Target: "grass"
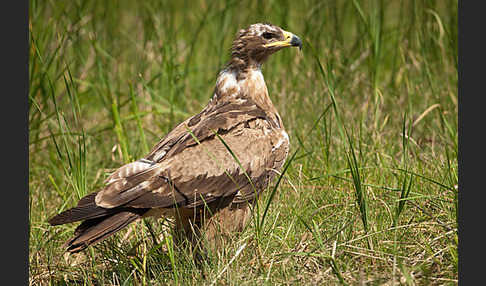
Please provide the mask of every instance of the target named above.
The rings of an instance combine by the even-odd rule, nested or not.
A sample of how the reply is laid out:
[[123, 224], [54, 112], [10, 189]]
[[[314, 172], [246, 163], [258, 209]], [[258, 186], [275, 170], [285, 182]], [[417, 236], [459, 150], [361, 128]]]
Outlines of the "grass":
[[[202, 284], [227, 285], [284, 284], [407, 285], [458, 284], [457, 232], [457, 129], [457, 2], [415, 0], [393, 1], [374, 0], [330, 1], [214, 1], [30, 1], [29, 120], [29, 279], [31, 284], [187, 285]], [[263, 20], [274, 23], [300, 36], [304, 42], [303, 50], [287, 49], [272, 56], [262, 69], [270, 94], [290, 135], [292, 160], [287, 160], [285, 174], [264, 192], [252, 220], [244, 232], [219, 251], [209, 253], [209, 259], [200, 268], [196, 267], [188, 250], [175, 248], [164, 219], [141, 221], [81, 254], [65, 256], [61, 245], [72, 233], [77, 224], [50, 227], [46, 221], [49, 217], [74, 205], [80, 197], [101, 187], [108, 173], [122, 164], [141, 157], [161, 138], [178, 123], [201, 110], [212, 94], [217, 74], [229, 57], [229, 48], [238, 29]]]

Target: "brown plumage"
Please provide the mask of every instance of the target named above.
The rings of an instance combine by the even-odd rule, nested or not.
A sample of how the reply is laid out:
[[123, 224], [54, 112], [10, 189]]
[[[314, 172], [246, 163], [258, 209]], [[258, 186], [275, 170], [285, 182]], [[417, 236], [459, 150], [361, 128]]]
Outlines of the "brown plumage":
[[[200, 227], [214, 229], [216, 224], [227, 232], [241, 230], [248, 220], [249, 207], [260, 191], [264, 190], [284, 164], [289, 148], [289, 139], [279, 115], [269, 97], [260, 66], [273, 53], [287, 46], [303, 46], [298, 37], [271, 24], [253, 24], [248, 29], [240, 30], [232, 48], [231, 60], [219, 74], [212, 99], [202, 111], [179, 124], [158, 143], [146, 157], [122, 166], [108, 177], [103, 188], [81, 199], [77, 206], [51, 218], [48, 222], [52, 225], [83, 221], [75, 230], [73, 238], [66, 242], [67, 251], [76, 252], [104, 239], [140, 218], [151, 216], [171, 216], [175, 218], [176, 229], [189, 236]], [[208, 231], [213, 238], [218, 234]]]

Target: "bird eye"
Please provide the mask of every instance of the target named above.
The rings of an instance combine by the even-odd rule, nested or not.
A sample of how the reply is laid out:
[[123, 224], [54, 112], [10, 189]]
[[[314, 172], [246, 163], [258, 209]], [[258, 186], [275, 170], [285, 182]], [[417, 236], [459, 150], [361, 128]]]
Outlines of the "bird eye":
[[265, 32], [261, 35], [266, 39], [270, 39], [274, 37], [274, 34], [269, 32]]

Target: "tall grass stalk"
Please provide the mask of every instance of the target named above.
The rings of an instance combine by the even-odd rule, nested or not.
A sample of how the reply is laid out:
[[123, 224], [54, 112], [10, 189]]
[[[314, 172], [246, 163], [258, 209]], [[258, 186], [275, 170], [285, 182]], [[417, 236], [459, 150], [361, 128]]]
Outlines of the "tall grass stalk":
[[[314, 49], [313, 51], [316, 61], [319, 67], [320, 72], [328, 90], [337, 124], [342, 142], [346, 142], [348, 147], [345, 154], [350, 172], [352, 177], [353, 183], [355, 189], [356, 201], [360, 211], [360, 214], [365, 233], [368, 233], [369, 228], [368, 223], [368, 217], [366, 193], [362, 186], [362, 179], [359, 170], [359, 165], [355, 153], [351, 137], [349, 135], [344, 124], [341, 119], [339, 109], [335, 98], [334, 89], [334, 85], [333, 66], [331, 62], [328, 62], [326, 72], [324, 69]], [[368, 241], [368, 247], [372, 248], [371, 237]]]

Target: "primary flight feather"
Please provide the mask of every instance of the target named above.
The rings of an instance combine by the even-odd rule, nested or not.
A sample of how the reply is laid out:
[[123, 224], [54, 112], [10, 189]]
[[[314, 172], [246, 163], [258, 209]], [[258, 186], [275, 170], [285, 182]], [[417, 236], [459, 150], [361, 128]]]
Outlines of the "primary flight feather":
[[200, 113], [189, 118], [174, 128], [143, 158], [120, 167], [107, 178], [103, 188], [82, 198], [75, 207], [58, 214], [49, 220], [50, 225], [56, 225], [82, 221], [74, 233], [74, 237], [66, 242], [67, 252], [77, 252], [108, 237], [139, 218], [154, 216], [170, 216], [175, 218], [175, 228], [189, 235], [194, 231], [194, 227], [209, 227], [217, 222], [229, 231], [241, 230], [249, 217], [249, 207], [260, 192], [265, 189], [284, 164], [289, 150], [289, 138], [284, 128], [282, 120], [270, 99], [260, 67], [270, 55], [283, 48], [293, 46], [302, 47], [302, 42], [298, 37], [274, 25], [258, 23], [241, 30], [232, 44], [231, 59], [218, 76], [213, 96], [207, 105]]

